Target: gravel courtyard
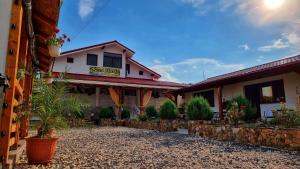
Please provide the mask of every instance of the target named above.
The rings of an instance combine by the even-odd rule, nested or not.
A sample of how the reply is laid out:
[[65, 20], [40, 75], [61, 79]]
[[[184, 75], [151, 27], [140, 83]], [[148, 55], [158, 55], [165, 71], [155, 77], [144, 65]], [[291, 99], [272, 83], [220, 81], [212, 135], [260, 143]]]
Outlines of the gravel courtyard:
[[58, 148], [52, 165], [46, 166], [36, 166], [21, 164], [15, 168], [110, 168], [281, 168], [300, 168], [300, 152], [290, 151], [282, 151], [245, 145], [241, 145], [229, 142], [225, 142], [215, 141], [199, 137], [195, 137], [187, 135], [175, 133], [162, 133], [154, 131], [133, 129], [122, 127], [97, 127], [99, 128], [72, 129], [67, 131], [63, 131], [60, 139]]

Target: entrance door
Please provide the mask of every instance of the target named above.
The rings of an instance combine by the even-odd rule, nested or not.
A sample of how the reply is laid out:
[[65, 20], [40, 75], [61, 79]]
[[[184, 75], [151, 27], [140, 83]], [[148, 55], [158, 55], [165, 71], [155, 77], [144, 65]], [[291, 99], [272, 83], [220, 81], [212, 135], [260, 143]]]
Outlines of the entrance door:
[[246, 98], [250, 101], [252, 105], [256, 106], [257, 109], [256, 118], [260, 118], [261, 117], [260, 108], [260, 86], [258, 85], [248, 85], [250, 86], [245, 86], [245, 94]]

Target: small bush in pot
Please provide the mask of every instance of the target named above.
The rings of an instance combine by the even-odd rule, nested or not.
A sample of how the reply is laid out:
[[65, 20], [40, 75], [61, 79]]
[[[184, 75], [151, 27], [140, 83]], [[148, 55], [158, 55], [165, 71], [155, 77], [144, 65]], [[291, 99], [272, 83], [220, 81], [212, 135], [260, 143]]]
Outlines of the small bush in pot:
[[210, 106], [207, 100], [200, 96], [201, 97], [195, 97], [189, 100], [189, 101], [186, 108], [187, 113], [190, 120], [211, 120], [213, 116], [213, 112], [211, 111]]
[[26, 138], [26, 150], [29, 163], [44, 164], [51, 162], [56, 150], [56, 146], [58, 138], [54, 135], [52, 131], [68, 127], [67, 126], [63, 113], [65, 111], [76, 111], [76, 106], [74, 105], [80, 104], [78, 100], [74, 101], [72, 96], [67, 95], [66, 90], [64, 83], [55, 83], [50, 86], [47, 85], [44, 80], [39, 79], [35, 79], [33, 88], [32, 97], [32, 115], [38, 118], [39, 120], [37, 123], [38, 131], [37, 136]]
[[178, 116], [179, 112], [176, 105], [175, 104], [175, 103], [170, 100], [167, 100], [163, 102], [160, 107], [159, 117], [162, 119], [171, 120], [176, 119]]
[[126, 120], [130, 119], [130, 110], [129, 109], [125, 107], [125, 109], [124, 107], [121, 113], [121, 119], [126, 119]]
[[154, 106], [149, 106], [147, 107], [146, 107], [145, 111], [148, 118], [150, 119], [154, 119], [158, 117], [158, 114]]
[[112, 108], [108, 107], [104, 107], [106, 108], [102, 108], [99, 113], [99, 118], [102, 119], [112, 119], [114, 117], [114, 113]]

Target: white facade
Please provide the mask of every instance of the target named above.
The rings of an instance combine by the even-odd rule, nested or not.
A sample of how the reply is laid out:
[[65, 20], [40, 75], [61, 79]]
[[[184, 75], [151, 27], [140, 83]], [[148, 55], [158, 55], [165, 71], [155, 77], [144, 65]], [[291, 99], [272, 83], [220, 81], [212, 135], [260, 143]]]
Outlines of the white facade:
[[[256, 84], [266, 82], [278, 80], [283, 80], [285, 97], [286, 104], [289, 108], [296, 109], [297, 105], [297, 98], [299, 98], [299, 94], [297, 94], [296, 90], [300, 88], [300, 76], [298, 73], [294, 72], [289, 72], [291, 73], [287, 73], [279, 75], [248, 81], [237, 83], [232, 84], [223, 86], [222, 93], [222, 100], [227, 100], [234, 96], [236, 96], [240, 95], [245, 96], [244, 87], [248, 85]], [[217, 93], [217, 89], [215, 88], [210, 88], [212, 89], [201, 90], [199, 91], [189, 92], [185, 94], [185, 102], [187, 102], [193, 95], [195, 93], [202, 91], [210, 90], [214, 90], [214, 100], [215, 106], [211, 108], [215, 112], [219, 112], [218, 107], [219, 106]], [[261, 117], [263, 117], [264, 113], [264, 112], [280, 108], [280, 103], [274, 103], [272, 104], [260, 104], [261, 113]]]
[[[153, 73], [138, 65], [130, 61], [128, 61], [128, 57], [123, 51], [124, 49], [116, 45], [112, 44], [111, 45], [107, 45], [103, 50], [101, 47], [74, 53], [66, 54], [56, 58], [55, 61], [52, 72], [63, 72], [67, 71], [68, 73], [79, 74], [91, 75], [89, 71], [90, 67], [87, 63], [87, 54], [96, 54], [98, 57], [97, 62], [97, 67], [103, 67], [104, 54], [105, 52], [110, 53], [118, 54], [122, 55], [122, 67], [120, 70], [120, 76], [118, 76], [123, 78], [128, 77], [134, 78], [149, 79], [153, 79], [153, 76], [151, 76]], [[130, 74], [126, 75], [126, 64], [130, 64]], [[67, 63], [67, 58], [73, 58], [73, 63]], [[139, 75], [139, 71], [143, 71], [143, 75]]]
[[13, 0], [1, 0], [0, 3], [0, 42], [0, 72], [3, 76], [5, 73], [5, 69], [7, 50], [8, 40], [10, 24], [11, 10]]

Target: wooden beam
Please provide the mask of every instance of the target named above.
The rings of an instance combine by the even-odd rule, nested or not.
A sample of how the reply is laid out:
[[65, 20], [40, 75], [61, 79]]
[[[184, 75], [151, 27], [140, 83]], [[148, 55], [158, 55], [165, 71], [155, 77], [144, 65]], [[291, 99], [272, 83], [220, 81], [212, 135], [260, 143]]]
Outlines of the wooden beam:
[[8, 53], [6, 57], [6, 67], [5, 72], [9, 79], [10, 87], [6, 91], [4, 101], [7, 105], [3, 112], [1, 116], [1, 132], [4, 136], [0, 138], [0, 143], [1, 147], [0, 151], [0, 155], [3, 159], [4, 164], [7, 164], [9, 155], [8, 151], [13, 142], [10, 137], [12, 120], [13, 116], [13, 104], [15, 93], [15, 84], [17, 80], [16, 77], [18, 66], [18, 61], [20, 45], [21, 34], [22, 20], [23, 15], [22, 2], [21, 0], [18, 0], [18, 3], [14, 3], [12, 4], [10, 24], [15, 26], [11, 27], [10, 28], [8, 42]]
[[222, 93], [222, 86], [221, 86], [217, 88], [218, 103], [218, 107], [220, 120], [223, 120], [224, 118], [223, 112], [223, 108]]

